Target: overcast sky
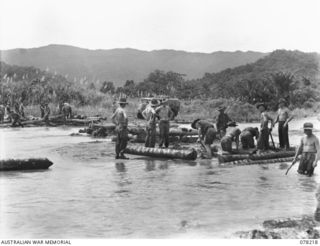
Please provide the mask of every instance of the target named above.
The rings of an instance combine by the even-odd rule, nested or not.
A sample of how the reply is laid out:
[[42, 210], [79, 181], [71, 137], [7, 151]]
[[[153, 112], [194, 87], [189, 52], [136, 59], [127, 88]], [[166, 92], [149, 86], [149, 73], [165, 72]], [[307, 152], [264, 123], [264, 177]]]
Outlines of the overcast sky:
[[0, 49], [25, 48], [36, 47], [51, 44], [66, 44], [91, 49], [134, 48], [143, 50], [170, 49], [205, 52], [211, 52], [220, 50], [229, 51], [239, 50], [270, 51], [277, 49], [296, 49], [304, 51], [315, 51], [320, 52], [320, 0], [315, 0], [0, 0]]

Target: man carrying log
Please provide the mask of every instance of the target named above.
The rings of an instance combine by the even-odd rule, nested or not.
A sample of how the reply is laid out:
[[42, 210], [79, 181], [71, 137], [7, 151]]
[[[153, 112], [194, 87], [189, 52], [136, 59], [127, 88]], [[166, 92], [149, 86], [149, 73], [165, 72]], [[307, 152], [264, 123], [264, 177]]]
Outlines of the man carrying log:
[[242, 131], [240, 135], [240, 139], [242, 146], [243, 149], [255, 148], [255, 143], [254, 139], [255, 137], [257, 141], [259, 137], [259, 131], [258, 127], [247, 127]]
[[229, 116], [225, 113], [226, 107], [219, 107], [218, 109], [219, 113], [216, 125], [217, 127], [218, 132], [221, 140], [226, 133], [226, 130], [228, 126], [228, 123], [232, 121]]
[[216, 136], [217, 131], [215, 130], [214, 125], [207, 121], [206, 120], [196, 119], [191, 125], [192, 128], [198, 130], [199, 139], [198, 140], [205, 149], [206, 151], [207, 158], [211, 160], [212, 156], [211, 146]]
[[159, 106], [158, 102], [156, 99], [152, 99], [150, 103], [142, 113], [142, 116], [147, 120], [147, 124], [146, 129], [147, 134], [145, 142], [145, 147], [149, 147], [153, 148], [155, 147], [156, 139], [156, 121], [158, 117], [155, 111], [155, 109], [158, 105]]
[[298, 156], [301, 155], [300, 164], [299, 163], [298, 173], [307, 175], [309, 177], [313, 175], [314, 171], [314, 169], [317, 165], [320, 155], [320, 149], [319, 140], [313, 133], [313, 124], [311, 123], [304, 123], [303, 128], [305, 136], [301, 138], [300, 144], [296, 152], [295, 158], [293, 163], [297, 161]]
[[[273, 118], [266, 112], [267, 108], [267, 106], [263, 103], [259, 103], [258, 105], [257, 103], [257, 107], [260, 112], [260, 132], [258, 140], [257, 145], [258, 152], [265, 151], [269, 149], [269, 136], [272, 130], [272, 127], [274, 124]], [[270, 121], [271, 123], [271, 129], [269, 129], [268, 124]]]
[[288, 124], [293, 118], [294, 117], [290, 115], [290, 111], [286, 106], [286, 100], [284, 99], [280, 99], [279, 102], [279, 107], [277, 116], [276, 120], [274, 124], [278, 123], [278, 129], [280, 148], [282, 148], [289, 149], [290, 147], [289, 143], [288, 130]]
[[240, 149], [239, 148], [239, 137], [241, 133], [241, 130], [238, 128], [233, 128], [230, 132], [225, 135], [221, 140], [221, 146], [223, 151], [228, 151], [226, 152], [232, 153], [232, 143], [235, 142], [236, 144], [236, 150]]
[[120, 98], [119, 102], [119, 106], [113, 114], [111, 118], [113, 123], [116, 125], [116, 146], [115, 144], [116, 159], [129, 159], [124, 154], [124, 150], [125, 150], [127, 146], [128, 136], [128, 119], [127, 114], [125, 108], [128, 103], [127, 102], [126, 98]]
[[67, 119], [71, 119], [72, 117], [72, 108], [70, 104], [65, 102], [64, 103], [60, 103], [59, 106], [59, 114], [63, 114], [64, 119], [65, 123]]
[[169, 145], [169, 135], [170, 125], [170, 121], [174, 116], [174, 114], [170, 107], [167, 104], [167, 100], [165, 100], [161, 102], [161, 106], [156, 109], [155, 111], [157, 115], [158, 115], [160, 120], [159, 121], [160, 140], [159, 147], [162, 148], [164, 144], [167, 149]]

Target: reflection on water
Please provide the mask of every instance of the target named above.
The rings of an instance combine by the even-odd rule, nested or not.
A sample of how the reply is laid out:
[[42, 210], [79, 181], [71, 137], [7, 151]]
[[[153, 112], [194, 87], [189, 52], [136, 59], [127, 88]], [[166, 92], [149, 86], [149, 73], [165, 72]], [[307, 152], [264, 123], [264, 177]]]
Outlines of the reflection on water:
[[[81, 156], [85, 156], [86, 146], [85, 142], [94, 141], [86, 137], [68, 137], [76, 129], [64, 128], [26, 128], [22, 129], [0, 129], [1, 133], [6, 143], [6, 157], [20, 158], [42, 156], [49, 158], [55, 163], [49, 171], [0, 173], [0, 237], [45, 237], [70, 238], [100, 237], [104, 238], [117, 237], [181, 237], [193, 235], [204, 237], [222, 237], [235, 231], [256, 228], [265, 220], [274, 218], [296, 216], [314, 213], [316, 218], [320, 220], [319, 187], [317, 194], [318, 170], [316, 168], [315, 176], [311, 178], [297, 174], [295, 165], [288, 175], [284, 175], [289, 163], [264, 165], [238, 166], [219, 166], [216, 160], [179, 161], [167, 160], [158, 160], [131, 156], [130, 160], [114, 160], [114, 145], [109, 141], [104, 141], [95, 152], [99, 155], [96, 160], [85, 159], [81, 161], [75, 158], [64, 158], [55, 150], [59, 147], [80, 143]], [[299, 141], [300, 136], [294, 136], [290, 139], [293, 144]], [[71, 151], [69, 147], [65, 147], [64, 153]], [[97, 145], [92, 144], [92, 149]]]

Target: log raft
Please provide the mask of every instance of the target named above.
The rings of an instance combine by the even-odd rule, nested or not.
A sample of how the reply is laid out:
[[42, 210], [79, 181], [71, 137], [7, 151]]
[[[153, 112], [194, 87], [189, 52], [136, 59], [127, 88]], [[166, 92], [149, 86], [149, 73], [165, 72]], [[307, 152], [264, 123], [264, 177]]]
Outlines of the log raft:
[[235, 161], [223, 163], [223, 164], [228, 165], [251, 165], [272, 164], [276, 163], [289, 162], [293, 161], [294, 157], [287, 157], [285, 158], [280, 158], [264, 160], [247, 160], [249, 159]]
[[195, 160], [197, 157], [197, 151], [193, 148], [185, 150], [169, 149], [155, 148], [151, 148], [140, 146], [130, 146], [132, 147], [128, 147], [125, 149], [125, 153], [133, 155], [137, 155], [161, 158], [178, 159], [191, 160]]
[[295, 155], [295, 151], [291, 150], [289, 151], [270, 152], [258, 154], [249, 155], [251, 154], [240, 154], [232, 155], [234, 154], [226, 155], [218, 155], [218, 157], [219, 163], [234, 162], [234, 161], [245, 160], [257, 161], [258, 160], [269, 160], [283, 158], [287, 158], [292, 157]]
[[14, 159], [0, 160], [0, 171], [7, 171], [26, 170], [47, 169], [51, 166], [54, 164], [51, 161], [46, 158], [44, 159]]

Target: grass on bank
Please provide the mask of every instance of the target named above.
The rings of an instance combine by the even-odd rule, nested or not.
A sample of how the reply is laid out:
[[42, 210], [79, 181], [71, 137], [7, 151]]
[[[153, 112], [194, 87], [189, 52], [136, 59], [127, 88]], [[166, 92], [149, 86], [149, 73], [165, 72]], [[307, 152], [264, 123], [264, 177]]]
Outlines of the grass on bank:
[[[189, 121], [199, 118], [216, 121], [218, 114], [217, 108], [221, 106], [226, 106], [228, 115], [234, 120], [238, 122], [256, 122], [260, 120], [260, 116], [259, 112], [254, 105], [228, 99], [215, 99], [203, 101], [204, 100], [196, 99], [198, 100], [185, 101], [187, 100], [181, 101], [181, 106], [180, 111], [176, 119], [180, 120]], [[100, 115], [110, 120], [113, 110], [113, 103], [111, 98], [106, 98], [104, 101], [95, 105], [77, 106], [72, 105], [74, 114], [80, 115], [93, 116]], [[292, 113], [295, 118], [303, 118], [315, 115], [320, 111], [320, 102], [315, 102], [311, 107], [303, 108], [297, 108], [292, 110]], [[127, 111], [130, 119], [135, 119], [140, 101], [138, 98], [130, 98], [128, 101]], [[26, 115], [31, 115], [36, 117], [40, 117], [40, 109], [39, 105], [32, 105], [24, 107]], [[49, 104], [52, 115], [58, 114], [57, 104]], [[277, 112], [270, 111], [271, 115], [275, 117]]]

